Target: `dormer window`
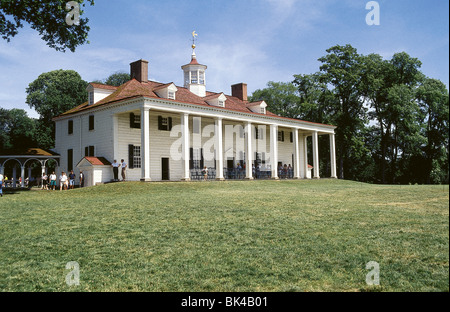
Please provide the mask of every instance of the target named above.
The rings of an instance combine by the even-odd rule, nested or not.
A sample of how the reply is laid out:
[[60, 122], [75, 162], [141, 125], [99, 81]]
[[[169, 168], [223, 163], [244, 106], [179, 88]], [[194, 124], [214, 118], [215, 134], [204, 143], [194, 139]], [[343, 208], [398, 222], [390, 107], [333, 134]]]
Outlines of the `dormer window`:
[[251, 111], [255, 113], [266, 114], [267, 111], [266, 110], [267, 105], [264, 101], [260, 101], [258, 102], [253, 102], [246, 105], [250, 110]]
[[175, 100], [176, 98], [176, 93], [178, 90], [174, 83], [170, 83], [161, 86], [153, 90], [159, 97], [168, 99]]
[[209, 105], [213, 106], [222, 107], [224, 108], [226, 104], [227, 97], [222, 93], [221, 94], [217, 94], [213, 95], [207, 97], [206, 101]]

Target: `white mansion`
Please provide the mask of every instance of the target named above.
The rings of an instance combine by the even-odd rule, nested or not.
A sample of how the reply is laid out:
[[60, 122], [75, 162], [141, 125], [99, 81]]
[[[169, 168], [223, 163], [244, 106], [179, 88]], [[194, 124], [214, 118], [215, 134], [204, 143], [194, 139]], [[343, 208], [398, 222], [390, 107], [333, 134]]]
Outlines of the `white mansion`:
[[[330, 141], [331, 177], [336, 177], [336, 167], [334, 126], [281, 117], [269, 112], [264, 101], [252, 102], [247, 101], [247, 84], [241, 83], [231, 86], [231, 95], [206, 91], [206, 66], [198, 63], [194, 50], [190, 63], [183, 66], [184, 87], [177, 86], [173, 83], [161, 83], [148, 80], [148, 61], [140, 60], [131, 64], [131, 80], [118, 87], [92, 83], [88, 85], [89, 101], [54, 118], [56, 125], [56, 143], [55, 150], [60, 156], [59, 172], [74, 170], [78, 177], [80, 169], [85, 173], [87, 186], [111, 181], [113, 177], [112, 161], [124, 159], [128, 165], [127, 181], [187, 181], [200, 177], [199, 171], [206, 166], [209, 170], [210, 177], [219, 180], [228, 179], [238, 171], [240, 178], [250, 179], [262, 177], [278, 179], [280, 175], [280, 167], [288, 163], [292, 178], [319, 178], [318, 135], [329, 135]], [[312, 136], [312, 167], [308, 165], [308, 148], [307, 139]]]

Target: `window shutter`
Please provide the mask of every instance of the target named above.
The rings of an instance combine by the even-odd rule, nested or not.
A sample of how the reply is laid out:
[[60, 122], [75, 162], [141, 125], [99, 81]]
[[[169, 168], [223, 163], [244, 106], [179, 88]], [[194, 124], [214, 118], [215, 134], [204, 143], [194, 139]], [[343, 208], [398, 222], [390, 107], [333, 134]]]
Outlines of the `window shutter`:
[[92, 129], [93, 131], [95, 127], [94, 124], [94, 115], [90, 115], [89, 118], [89, 128], [90, 132]]
[[89, 156], [89, 148], [87, 147], [85, 147], [85, 157]]
[[193, 166], [193, 148], [190, 148], [190, 156], [189, 165], [190, 169], [194, 169]]
[[162, 127], [162, 116], [158, 116], [158, 130], [163, 130]]
[[130, 145], [132, 144], [128, 145], [128, 168], [130, 169], [134, 169], [134, 145]]
[[73, 134], [73, 120], [69, 120], [68, 123], [68, 132], [69, 136], [71, 134]]
[[168, 129], [166, 130], [171, 131], [172, 129], [172, 117], [168, 117]]
[[90, 156], [94, 157], [95, 155], [95, 147], [93, 146], [89, 146], [89, 156]]
[[293, 132], [290, 132], [290, 142], [293, 143]]
[[134, 113], [130, 113], [130, 128], [135, 128], [135, 125], [134, 120], [135, 116]]
[[281, 131], [282, 137], [282, 142], [286, 141], [285, 140], [284, 135], [284, 131]]

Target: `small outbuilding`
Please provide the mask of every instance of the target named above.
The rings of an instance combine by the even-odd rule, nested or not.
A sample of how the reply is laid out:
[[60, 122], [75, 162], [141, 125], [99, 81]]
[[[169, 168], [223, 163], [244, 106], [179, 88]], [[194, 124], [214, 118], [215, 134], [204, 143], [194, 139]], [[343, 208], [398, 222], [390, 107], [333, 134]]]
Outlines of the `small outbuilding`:
[[76, 167], [83, 172], [84, 176], [84, 186], [88, 187], [93, 186], [100, 184], [105, 181], [109, 181], [113, 179], [113, 173], [111, 167], [111, 163], [106, 158], [102, 157], [83, 157]]

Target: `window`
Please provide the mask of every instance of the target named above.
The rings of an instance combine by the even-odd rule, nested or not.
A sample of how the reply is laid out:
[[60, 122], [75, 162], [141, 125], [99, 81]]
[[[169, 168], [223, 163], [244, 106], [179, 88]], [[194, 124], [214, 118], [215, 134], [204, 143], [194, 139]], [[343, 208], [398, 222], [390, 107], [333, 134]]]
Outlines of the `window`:
[[260, 113], [262, 114], [266, 114], [266, 108], [262, 107], [260, 109]]
[[158, 130], [165, 131], [171, 131], [172, 129], [172, 119], [173, 118], [169, 117], [158, 116]]
[[135, 115], [134, 113], [130, 113], [130, 128], [133, 128], [140, 129], [140, 115]]
[[294, 133], [292, 132], [290, 132], [290, 141], [292, 144], [294, 140], [293, 139]]
[[73, 134], [73, 120], [69, 120], [68, 123], [68, 133], [69, 135]]
[[89, 92], [89, 105], [95, 104], [94, 103], [94, 92]]
[[168, 99], [172, 99], [175, 100], [175, 92], [173, 91], [168, 91]]
[[196, 84], [198, 83], [197, 72], [198, 71], [191, 71], [191, 84]]
[[95, 147], [93, 146], [89, 146], [85, 147], [85, 157], [95, 157]]
[[185, 85], [188, 85], [190, 80], [189, 75], [189, 71], [185, 71], [184, 74]]
[[278, 131], [278, 141], [283, 142], [284, 142], [284, 131]]
[[72, 169], [73, 171], [73, 149], [69, 149], [67, 153], [67, 157], [68, 161], [67, 166], [67, 170], [69, 173]]
[[220, 100], [218, 102], [218, 106], [221, 107], [225, 107], [225, 102]]
[[142, 163], [141, 156], [141, 147], [139, 146], [131, 145], [130, 143], [129, 148], [128, 166], [130, 169], [141, 168]]
[[204, 71], [199, 71], [199, 84], [205, 84], [205, 75]]
[[95, 122], [94, 121], [94, 115], [90, 115], [89, 118], [89, 131], [93, 131], [95, 127], [94, 126]]

